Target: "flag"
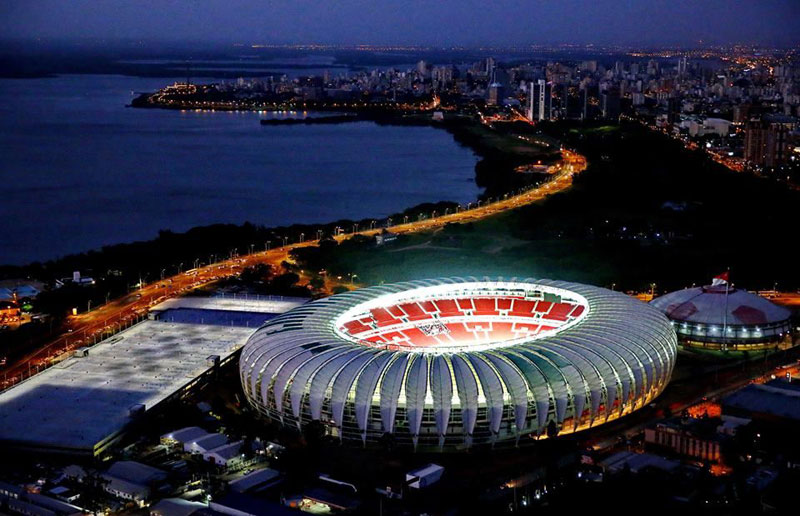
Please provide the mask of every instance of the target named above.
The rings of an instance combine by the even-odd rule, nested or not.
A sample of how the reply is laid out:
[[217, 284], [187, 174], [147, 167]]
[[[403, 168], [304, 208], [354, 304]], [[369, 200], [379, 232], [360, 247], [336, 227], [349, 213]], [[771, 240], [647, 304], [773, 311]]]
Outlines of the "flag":
[[712, 281], [712, 286], [723, 285], [727, 285], [729, 281], [729, 272], [727, 271], [723, 273], [714, 277]]

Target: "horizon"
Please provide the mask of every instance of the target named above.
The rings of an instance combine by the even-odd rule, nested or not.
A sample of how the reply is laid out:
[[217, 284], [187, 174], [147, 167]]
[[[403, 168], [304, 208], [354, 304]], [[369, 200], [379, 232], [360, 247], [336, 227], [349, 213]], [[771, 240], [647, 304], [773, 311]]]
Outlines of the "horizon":
[[85, 0], [66, 3], [49, 0], [34, 0], [29, 2], [0, 4], [0, 31], [7, 40], [25, 42], [134, 43], [150, 45], [200, 42], [212, 45], [320, 46], [393, 46], [415, 48], [504, 48], [543, 45], [577, 45], [703, 48], [709, 46], [749, 45], [786, 47], [800, 43], [796, 28], [800, 23], [800, 3], [785, 0], [745, 1], [733, 5], [723, 0], [711, 0], [700, 5], [688, 0], [649, 3], [644, 5], [608, 0], [570, 0], [557, 5], [531, 0], [517, 0], [488, 5], [472, 1], [445, 0], [432, 5], [416, 0], [376, 6], [362, 0], [347, 0], [334, 6], [306, 2], [255, 4], [238, 0], [212, 0], [199, 4], [146, 0], [135, 3], [113, 0], [99, 4]]

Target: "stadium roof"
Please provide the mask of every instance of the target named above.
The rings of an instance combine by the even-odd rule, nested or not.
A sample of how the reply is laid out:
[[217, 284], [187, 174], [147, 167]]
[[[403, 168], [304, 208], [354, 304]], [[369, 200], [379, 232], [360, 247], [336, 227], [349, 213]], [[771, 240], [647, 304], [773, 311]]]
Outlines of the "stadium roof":
[[730, 288], [727, 293], [725, 285], [690, 288], [669, 293], [654, 299], [651, 304], [661, 310], [672, 320], [711, 325], [750, 325], [754, 326], [774, 323], [788, 320], [792, 314], [789, 310], [774, 304], [762, 297], [740, 289]]
[[383, 285], [341, 294], [309, 303], [270, 321], [253, 335], [241, 355], [240, 370], [245, 393], [254, 407], [274, 419], [299, 425], [315, 419], [325, 422], [344, 438], [376, 441], [387, 432], [416, 445], [421, 436], [428, 445], [448, 439], [458, 446], [501, 439], [514, 440], [525, 434], [542, 435], [549, 424], [562, 425], [567, 432], [602, 422], [641, 407], [664, 389], [673, 369], [677, 342], [672, 325], [658, 310], [621, 293], [577, 283], [532, 279], [444, 278]]

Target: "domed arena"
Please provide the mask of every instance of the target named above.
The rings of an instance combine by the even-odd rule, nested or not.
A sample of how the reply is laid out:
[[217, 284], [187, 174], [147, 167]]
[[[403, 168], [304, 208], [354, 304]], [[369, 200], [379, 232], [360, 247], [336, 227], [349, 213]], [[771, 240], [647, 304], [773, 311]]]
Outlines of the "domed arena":
[[791, 328], [791, 314], [790, 310], [774, 304], [761, 296], [723, 284], [691, 288], [673, 292], [654, 299], [650, 303], [663, 312], [672, 322], [678, 337], [684, 345], [704, 347], [714, 349], [746, 350], [761, 349], [774, 346], [789, 339]]
[[643, 407], [660, 394], [669, 381], [675, 362], [677, 339], [668, 319], [656, 309], [624, 294], [581, 284], [549, 280], [449, 278], [406, 282], [367, 288], [326, 298], [298, 307], [272, 320], [255, 332], [243, 349], [240, 361], [241, 384], [251, 405], [266, 417], [302, 429], [312, 421], [320, 421], [328, 434], [344, 441], [368, 444], [389, 441], [397, 445], [435, 451], [463, 449], [478, 445], [508, 444], [578, 431], [610, 421]]

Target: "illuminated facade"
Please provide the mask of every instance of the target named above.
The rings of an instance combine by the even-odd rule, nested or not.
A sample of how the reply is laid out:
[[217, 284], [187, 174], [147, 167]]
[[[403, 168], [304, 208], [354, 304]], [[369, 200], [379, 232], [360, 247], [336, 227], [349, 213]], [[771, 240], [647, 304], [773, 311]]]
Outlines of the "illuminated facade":
[[430, 449], [458, 449], [480, 444], [517, 443], [521, 440], [574, 432], [617, 418], [650, 403], [667, 385], [675, 362], [676, 338], [668, 320], [654, 308], [622, 294], [587, 285], [547, 280], [499, 280], [468, 278], [447, 278], [384, 285], [333, 296], [301, 306], [267, 323], [250, 338], [240, 357], [240, 374], [244, 390], [252, 406], [269, 418], [300, 428], [314, 420], [322, 422], [328, 434], [346, 441], [370, 443], [390, 438], [397, 444]]
[[669, 293], [654, 299], [651, 304], [663, 312], [670, 319], [681, 342], [685, 345], [718, 349], [743, 350], [755, 350], [775, 346], [787, 341], [787, 345], [791, 343], [791, 312], [787, 309], [776, 305], [756, 294], [723, 285], [690, 288]]

